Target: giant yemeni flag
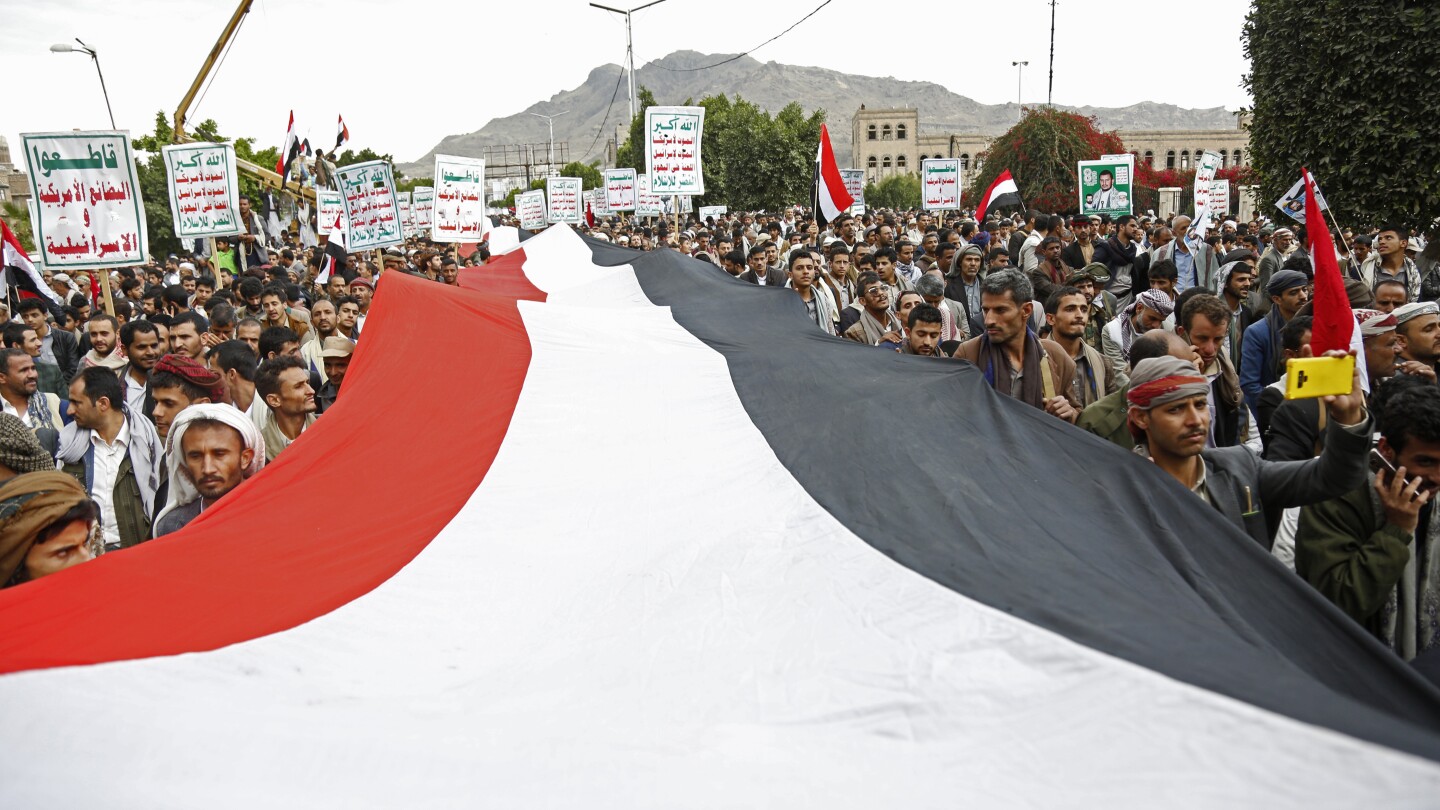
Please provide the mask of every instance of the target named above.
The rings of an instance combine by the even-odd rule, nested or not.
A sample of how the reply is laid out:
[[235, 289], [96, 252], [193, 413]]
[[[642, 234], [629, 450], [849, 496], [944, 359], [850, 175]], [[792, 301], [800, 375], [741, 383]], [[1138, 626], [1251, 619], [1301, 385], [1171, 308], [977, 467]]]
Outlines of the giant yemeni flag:
[[813, 208], [818, 223], [822, 228], [836, 219], [854, 204], [854, 198], [847, 190], [832, 148], [826, 125], [822, 123], [816, 160]]
[[[878, 351], [817, 333], [788, 289], [749, 286], [670, 250], [639, 254], [553, 227], [449, 287], [395, 273], [382, 281], [338, 403], [274, 462], [177, 533], [0, 593], [0, 807], [602, 807], [606, 808], [1181, 807], [1425, 807], [1440, 797], [1440, 693], [1214, 510], [1144, 460], [989, 389], [973, 365]], [[421, 394], [395, 380], [467, 381], [463, 398]], [[894, 412], [926, 413], [934, 431], [893, 431]], [[443, 344], [417, 324], [435, 321], [466, 340]], [[402, 413], [411, 429], [384, 429], [375, 414]], [[334, 506], [337, 479], [359, 496]]]

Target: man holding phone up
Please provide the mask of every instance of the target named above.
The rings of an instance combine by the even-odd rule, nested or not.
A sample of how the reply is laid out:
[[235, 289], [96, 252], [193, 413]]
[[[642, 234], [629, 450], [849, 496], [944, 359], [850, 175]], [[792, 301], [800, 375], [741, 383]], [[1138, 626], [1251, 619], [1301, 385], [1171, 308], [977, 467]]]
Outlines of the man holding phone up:
[[[1265, 507], [1303, 506], [1335, 497], [1363, 485], [1373, 420], [1365, 410], [1365, 400], [1358, 373], [1353, 373], [1351, 390], [1346, 394], [1322, 398], [1330, 416], [1324, 450], [1318, 457], [1301, 461], [1279, 462], [1261, 459], [1245, 446], [1206, 448], [1212, 418], [1207, 401], [1209, 382], [1191, 363], [1168, 356], [1141, 360], [1132, 371], [1127, 392], [1129, 428], [1136, 439], [1136, 450], [1208, 503], [1264, 548], [1270, 551], [1274, 539], [1265, 516]], [[1331, 351], [1325, 356], [1344, 358], [1347, 352]]]
[[1296, 571], [1318, 590], [1407, 661], [1433, 645], [1440, 634], [1440, 559], [1436, 555], [1440, 521], [1434, 519], [1431, 499], [1440, 483], [1440, 388], [1420, 378], [1402, 376], [1386, 382], [1378, 398], [1381, 439], [1372, 454], [1376, 470], [1368, 483], [1338, 497], [1302, 508], [1296, 535]]

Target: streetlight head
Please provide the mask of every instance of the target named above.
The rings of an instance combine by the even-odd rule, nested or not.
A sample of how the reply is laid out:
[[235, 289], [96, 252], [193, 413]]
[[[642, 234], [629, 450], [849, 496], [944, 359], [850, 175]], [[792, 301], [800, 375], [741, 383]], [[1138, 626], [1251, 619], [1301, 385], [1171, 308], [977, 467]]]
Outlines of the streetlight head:
[[76, 49], [69, 44], [63, 43], [58, 43], [50, 46], [49, 51], [57, 53], [65, 53], [72, 52]]

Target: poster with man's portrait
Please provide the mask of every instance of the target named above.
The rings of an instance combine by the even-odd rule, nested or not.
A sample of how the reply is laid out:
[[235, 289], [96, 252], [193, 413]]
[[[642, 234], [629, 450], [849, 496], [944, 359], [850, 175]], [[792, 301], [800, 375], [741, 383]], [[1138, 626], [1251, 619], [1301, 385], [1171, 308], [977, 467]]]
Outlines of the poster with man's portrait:
[[1133, 213], [1133, 195], [1132, 184], [1134, 172], [1134, 155], [1109, 156], [1099, 160], [1082, 161], [1078, 162], [1079, 198], [1080, 213], [1084, 215], [1107, 214], [1113, 216]]

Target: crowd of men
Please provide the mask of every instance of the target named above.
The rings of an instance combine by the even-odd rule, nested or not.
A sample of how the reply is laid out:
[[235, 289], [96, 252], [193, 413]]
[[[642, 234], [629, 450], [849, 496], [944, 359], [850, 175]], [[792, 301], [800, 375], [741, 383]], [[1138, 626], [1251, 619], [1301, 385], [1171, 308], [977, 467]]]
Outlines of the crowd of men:
[[[1340, 233], [1342, 275], [1364, 346], [1351, 392], [1322, 398], [1286, 398], [1286, 361], [1311, 356], [1313, 268], [1304, 229], [1225, 221], [1198, 233], [1189, 217], [1062, 217], [1030, 212], [977, 219], [962, 212], [872, 212], [820, 224], [799, 209], [774, 214], [737, 213], [671, 227], [614, 218], [583, 229], [591, 236], [640, 250], [675, 250], [747, 284], [788, 289], [800, 300], [795, 314], [839, 340], [945, 362], [968, 361], [992, 389], [1144, 456], [1408, 660], [1433, 647], [1440, 632], [1440, 520], [1431, 520], [1430, 498], [1440, 480], [1440, 268], [1418, 233], [1395, 224]], [[44, 274], [63, 305], [35, 297], [18, 301], [0, 337], [0, 542], [0, 582], [7, 587], [178, 530], [276, 457], [335, 404], [376, 290], [388, 273], [404, 273], [455, 286], [461, 268], [485, 264], [489, 251], [412, 240], [374, 260], [355, 254], [330, 273], [321, 247], [302, 247], [298, 233], [271, 234], [245, 202], [241, 237], [112, 274], [113, 307], [94, 307], [87, 275]]]

